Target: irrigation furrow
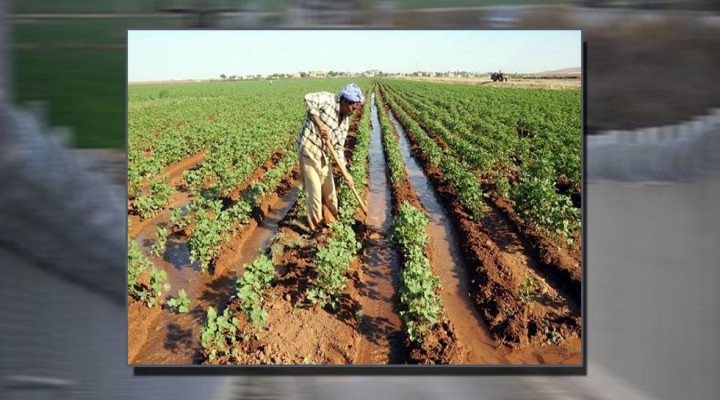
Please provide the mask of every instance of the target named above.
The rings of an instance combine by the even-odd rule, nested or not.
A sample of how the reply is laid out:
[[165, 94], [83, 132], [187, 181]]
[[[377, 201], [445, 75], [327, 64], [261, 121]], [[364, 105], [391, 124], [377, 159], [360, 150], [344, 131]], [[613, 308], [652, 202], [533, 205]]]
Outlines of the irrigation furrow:
[[[551, 286], [558, 290], [568, 299], [575, 310], [579, 310], [581, 302], [581, 274], [579, 260], [574, 259], [565, 248], [558, 247], [538, 232], [536, 228], [527, 223], [522, 222], [510, 205], [508, 200], [501, 197], [494, 190], [494, 186], [483, 182], [482, 175], [487, 172], [473, 169], [481, 184], [483, 191], [491, 192], [492, 196], [484, 202], [491, 210], [483, 219], [483, 224], [489, 227], [487, 232], [498, 245], [507, 247], [509, 252], [513, 253], [515, 261], [508, 259], [509, 262], [527, 263], [538, 275], [551, 282]], [[414, 112], [402, 104], [397, 104], [415, 119], [433, 141], [445, 151], [449, 152], [459, 159], [463, 158], [459, 151], [446, 141], [445, 135], [440, 135], [428, 128], [425, 121], [418, 119]], [[516, 247], [513, 243], [522, 243], [524, 251], [515, 251]]]
[[[437, 189], [439, 184], [443, 191], [441, 199], [453, 214], [452, 219], [463, 234], [462, 244], [466, 260], [472, 259], [479, 264], [468, 270], [461, 269], [458, 277], [470, 272], [471, 286], [466, 285], [460, 292], [464, 296], [470, 294], [475, 297], [477, 309], [483, 321], [487, 323], [493, 338], [498, 342], [503, 343], [506, 336], [512, 337], [515, 346], [525, 346], [531, 341], [543, 341], [548, 333], [541, 330], [552, 326], [553, 329], [562, 326], [564, 335], [571, 340], [573, 334], [577, 336], [577, 326], [573, 316], [577, 314], [576, 310], [570, 310], [568, 303], [556, 290], [537, 275], [531, 266], [533, 262], [522, 242], [512, 235], [501, 216], [491, 214], [480, 223], [468, 221], [459, 210], [457, 200], [453, 195], [454, 191], [444, 180], [443, 175], [438, 169], [434, 167], [431, 181]], [[518, 289], [525, 276], [541, 282], [542, 300], [537, 304], [523, 306], [518, 299]], [[543, 358], [535, 358], [526, 354], [520, 357], [504, 350], [511, 362], [542, 362]], [[406, 140], [403, 144], [405, 154], [410, 155], [412, 147], [415, 156], [421, 155], [418, 142], [411, 146]], [[425, 180], [415, 179], [414, 186], [424, 188], [426, 192], [434, 193], [425, 176]], [[424, 177], [423, 170], [429, 174], [427, 160], [423, 159], [423, 169], [417, 164], [407, 170], [416, 170]], [[405, 127], [392, 117], [402, 142], [405, 137]], [[549, 357], [554, 360], [559, 358], [561, 363], [576, 356], [565, 351], [567, 357]], [[483, 233], [473, 231], [472, 224], [477, 224]], [[436, 207], [443, 210], [436, 198]], [[572, 346], [580, 344], [572, 340]], [[415, 161], [410, 157], [408, 163]], [[428, 209], [434, 205], [425, 205]]]
[[[256, 209], [254, 218], [244, 225], [241, 232], [224, 245], [222, 256], [222, 269], [216, 265], [214, 274], [201, 273], [197, 262], [191, 263], [187, 240], [177, 235], [170, 235], [162, 257], [153, 259], [156, 266], [166, 271], [173, 295], [183, 287], [191, 301], [190, 313], [176, 315], [157, 306], [149, 310], [136, 310], [144, 306], [136, 303], [130, 305], [131, 313], [134, 317], [129, 326], [129, 362], [139, 364], [181, 364], [192, 363], [200, 357], [199, 336], [205, 317], [205, 310], [211, 306], [215, 308], [225, 304], [234, 291], [234, 284], [244, 264], [252, 262], [259, 249], [264, 249], [277, 228], [278, 221], [282, 220], [297, 198], [297, 185], [295, 174], [291, 172], [285, 179], [286, 183], [265, 198]], [[169, 216], [167, 212], [141, 231], [135, 239], [143, 252], [148, 253], [158, 226], [170, 227]], [[265, 166], [263, 170], [257, 170], [256, 178], [261, 177], [269, 167]], [[150, 327], [155, 327], [153, 331], [149, 331]]]
[[428, 178], [409, 150], [409, 144], [401, 127], [389, 111], [388, 115], [398, 137], [400, 149], [410, 183], [426, 211], [429, 220], [428, 229], [430, 236], [431, 258], [435, 273], [440, 277], [442, 284], [441, 295], [447, 315], [454, 326], [458, 340], [465, 348], [463, 363], [470, 364], [496, 364], [507, 363], [502, 357], [497, 355], [493, 338], [468, 296], [470, 289], [467, 273], [463, 262], [454, 230]]
[[389, 239], [391, 216], [391, 195], [385, 170], [386, 164], [380, 133], [380, 128], [376, 109], [373, 104], [371, 112], [372, 131], [369, 158], [369, 171], [370, 183], [368, 204], [373, 204], [366, 219], [367, 235], [364, 245], [365, 251], [362, 258], [364, 268], [359, 285], [360, 302], [363, 312], [359, 329], [365, 334], [360, 344], [356, 364], [377, 364], [400, 363], [403, 358], [403, 341], [402, 324], [397, 312], [398, 300], [397, 290], [399, 277], [398, 256]]

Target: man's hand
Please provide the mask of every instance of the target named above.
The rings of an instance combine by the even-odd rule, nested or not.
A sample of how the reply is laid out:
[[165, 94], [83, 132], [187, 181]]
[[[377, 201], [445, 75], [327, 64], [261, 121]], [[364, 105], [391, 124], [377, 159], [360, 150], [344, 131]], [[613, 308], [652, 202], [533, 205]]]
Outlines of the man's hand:
[[327, 126], [322, 123], [321, 122], [318, 126], [318, 130], [323, 140], [323, 141], [327, 142], [329, 139], [329, 130]]
[[313, 122], [316, 126], [319, 134], [324, 142], [327, 142], [329, 139], [329, 128], [322, 122], [318, 116], [314, 114], [310, 114], [310, 116]]

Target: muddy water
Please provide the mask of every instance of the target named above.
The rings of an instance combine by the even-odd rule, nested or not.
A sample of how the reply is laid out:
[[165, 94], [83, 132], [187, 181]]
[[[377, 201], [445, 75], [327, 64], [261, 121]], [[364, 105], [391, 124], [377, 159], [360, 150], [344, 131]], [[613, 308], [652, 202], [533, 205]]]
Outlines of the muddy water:
[[429, 219], [430, 246], [433, 252], [434, 271], [441, 279], [443, 288], [441, 294], [448, 317], [454, 324], [459, 341], [467, 348], [465, 363], [476, 364], [492, 364], [505, 363], [509, 361], [500, 355], [488, 330], [469, 298], [470, 288], [453, 227], [446, 216], [443, 208], [423, 170], [411, 154], [409, 143], [403, 128], [391, 112], [389, 116], [399, 135], [400, 148], [409, 179], [426, 211]]
[[391, 196], [386, 174], [386, 164], [384, 156], [378, 117], [373, 94], [372, 101], [371, 121], [373, 127], [369, 152], [369, 174], [370, 178], [369, 199], [370, 208], [366, 223], [369, 235], [364, 245], [365, 251], [363, 255], [363, 273], [359, 290], [363, 316], [360, 324], [363, 335], [356, 361], [357, 364], [385, 364], [402, 362], [403, 339], [402, 324], [397, 312], [398, 298], [397, 290], [399, 277], [399, 269], [398, 256], [388, 238], [391, 224]]
[[[154, 257], [150, 258], [168, 273], [168, 281], [172, 286], [170, 294], [175, 297], [179, 289], [184, 287], [191, 302], [191, 309], [189, 313], [176, 315], [166, 310], [153, 321], [149, 336], [132, 363], [137, 364], [188, 364], [199, 361], [200, 349], [199, 337], [205, 318], [207, 308], [211, 306], [222, 310], [234, 291], [235, 282], [242, 272], [242, 265], [249, 263], [267, 247], [268, 243], [278, 228], [278, 224], [285, 216], [297, 199], [298, 189], [295, 187], [284, 196], [271, 204], [271, 210], [265, 217], [260, 225], [246, 235], [228, 271], [219, 276], [211, 276], [205, 273], [199, 273], [199, 265], [190, 263], [187, 244], [180, 242], [175, 238], [170, 237], [166, 250], [161, 259]], [[155, 226], [142, 231], [136, 240], [146, 254], [151, 244], [149, 238], [155, 239]]]

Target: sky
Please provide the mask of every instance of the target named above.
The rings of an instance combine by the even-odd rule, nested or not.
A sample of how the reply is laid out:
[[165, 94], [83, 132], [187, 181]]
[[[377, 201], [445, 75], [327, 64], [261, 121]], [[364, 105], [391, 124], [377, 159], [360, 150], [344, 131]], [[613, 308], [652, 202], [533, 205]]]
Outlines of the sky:
[[241, 31], [149, 31], [129, 30], [128, 35], [128, 82], [197, 79], [218, 79], [221, 74], [242, 76], [250, 74], [294, 73], [304, 71], [326, 71], [361, 72], [373, 69], [391, 73], [398, 72], [430, 71], [435, 72], [457, 71], [484, 72], [500, 70], [509, 73], [531, 73], [581, 66], [581, 34], [579, 30], [555, 31], [458, 31], [427, 31], [411, 30], [397, 31], [321, 30]]

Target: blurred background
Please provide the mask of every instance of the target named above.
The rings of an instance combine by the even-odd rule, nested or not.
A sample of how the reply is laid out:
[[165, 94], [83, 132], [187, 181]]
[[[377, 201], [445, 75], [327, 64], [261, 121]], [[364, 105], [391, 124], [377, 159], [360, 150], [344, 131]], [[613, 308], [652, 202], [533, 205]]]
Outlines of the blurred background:
[[[0, 331], [0, 399], [100, 398], [209, 399], [257, 398], [330, 399], [398, 398], [521, 399], [716, 399], [720, 369], [718, 304], [720, 217], [720, 117], [720, 1], [588, 1], [400, 0], [390, 1], [268, 0], [107, 0], [0, 0]], [[420, 29], [582, 29], [587, 46], [586, 71], [586, 211], [588, 376], [573, 377], [135, 377], [126, 363], [126, 247], [125, 188], [126, 30], [133, 28], [193, 28], [254, 29], [323, 27]]]

